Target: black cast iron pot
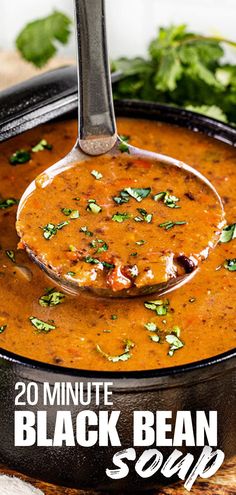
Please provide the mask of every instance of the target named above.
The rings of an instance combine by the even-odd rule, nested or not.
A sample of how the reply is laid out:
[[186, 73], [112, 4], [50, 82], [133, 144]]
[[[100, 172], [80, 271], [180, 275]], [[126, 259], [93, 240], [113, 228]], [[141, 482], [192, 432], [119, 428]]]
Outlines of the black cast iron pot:
[[[153, 478], [145, 479], [140, 478], [135, 471], [133, 462], [129, 462], [130, 471], [128, 476], [120, 480], [112, 480], [106, 475], [105, 468], [113, 468], [112, 459], [114, 453], [124, 448], [132, 447], [132, 415], [134, 410], [146, 410], [154, 412], [158, 410], [172, 411], [174, 416], [177, 410], [204, 411], [216, 410], [218, 414], [218, 448], [222, 449], [228, 458], [236, 453], [235, 437], [236, 431], [236, 366], [235, 351], [230, 351], [210, 359], [187, 365], [157, 370], [123, 373], [98, 372], [70, 369], [41, 363], [15, 355], [2, 349], [0, 353], [0, 461], [6, 465], [28, 475], [68, 487], [102, 490], [129, 490], [133, 493], [173, 481], [167, 480], [158, 471]], [[95, 382], [108, 381], [113, 383], [113, 409], [121, 411], [118, 430], [122, 447], [34, 447], [14, 447], [14, 409], [28, 409], [23, 406], [15, 408], [15, 384], [20, 381], [27, 385], [31, 382], [37, 382], [39, 389], [39, 401], [37, 405], [28, 407], [31, 411], [43, 410], [48, 412], [48, 437], [53, 436], [55, 409], [43, 405], [42, 391], [43, 383], [47, 382], [52, 386], [57, 382]], [[69, 118], [76, 106], [76, 81], [74, 68], [66, 68], [52, 72], [4, 92], [0, 97], [0, 140], [4, 140], [33, 126], [64, 114]], [[167, 106], [151, 103], [123, 101], [116, 103], [116, 114], [121, 115], [153, 119], [173, 123], [209, 134], [232, 145], [236, 145], [236, 131], [231, 127], [214, 120], [189, 112]], [[72, 411], [74, 419], [82, 407], [71, 406], [59, 408]], [[165, 460], [169, 456], [173, 448], [160, 448]], [[198, 458], [199, 448], [185, 448], [186, 452], [191, 452]], [[98, 412], [99, 408], [94, 403], [88, 408]], [[137, 450], [137, 456], [142, 452], [145, 448]], [[106, 409], [101, 404], [100, 409]]]

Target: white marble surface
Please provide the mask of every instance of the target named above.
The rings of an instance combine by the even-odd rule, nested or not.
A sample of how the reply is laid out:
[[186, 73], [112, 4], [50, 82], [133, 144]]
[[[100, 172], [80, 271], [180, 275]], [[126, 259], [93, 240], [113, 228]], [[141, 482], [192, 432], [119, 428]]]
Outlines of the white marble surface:
[[[111, 56], [131, 55], [144, 54], [150, 39], [155, 35], [157, 26], [173, 23], [187, 23], [191, 29], [210, 34], [218, 34], [236, 40], [235, 22], [236, 18], [236, 0], [110, 0], [106, 0], [107, 7], [109, 42]], [[27, 21], [49, 14], [53, 9], [60, 9], [73, 16], [73, 0], [0, 0], [0, 48], [12, 50], [14, 38]], [[72, 35], [70, 44], [65, 48], [60, 49], [60, 55], [74, 56], [74, 41]]]

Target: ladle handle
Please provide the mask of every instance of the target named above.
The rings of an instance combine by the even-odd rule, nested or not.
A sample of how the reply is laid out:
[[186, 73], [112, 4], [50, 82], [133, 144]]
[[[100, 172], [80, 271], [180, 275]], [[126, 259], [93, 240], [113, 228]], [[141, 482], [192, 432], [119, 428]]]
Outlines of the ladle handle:
[[117, 137], [113, 103], [110, 70], [107, 46], [104, 0], [75, 0], [76, 16], [76, 28], [78, 44], [78, 80], [79, 102], [79, 133], [77, 145], [87, 154], [92, 155], [98, 155], [106, 153], [112, 148], [116, 141]]

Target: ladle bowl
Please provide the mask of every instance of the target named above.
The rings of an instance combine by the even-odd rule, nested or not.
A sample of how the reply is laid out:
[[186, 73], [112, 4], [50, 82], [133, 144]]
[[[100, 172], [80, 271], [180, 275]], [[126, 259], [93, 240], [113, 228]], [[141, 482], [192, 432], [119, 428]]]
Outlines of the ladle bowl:
[[[33, 194], [40, 179], [42, 187], [47, 187], [57, 175], [84, 162], [84, 167], [88, 158], [102, 155], [117, 156], [122, 153], [120, 147], [121, 141], [117, 133], [114, 111], [110, 76], [109, 59], [107, 49], [105, 15], [104, 0], [75, 0], [78, 49], [79, 114], [78, 132], [78, 139], [72, 151], [64, 158], [49, 168], [28, 186], [19, 203], [17, 214], [17, 230], [20, 237], [22, 236], [20, 225], [21, 214], [29, 197]], [[81, 286], [71, 277], [61, 275], [41, 257], [26, 244], [25, 248], [31, 257], [48, 276], [65, 290], [73, 294], [78, 294], [82, 290], [86, 290], [98, 296], [107, 297], [128, 297], [154, 293], [161, 295], [181, 286], [196, 274], [198, 266], [191, 272], [168, 278], [165, 282], [156, 283], [139, 287], [133, 287], [114, 292], [110, 287], [98, 288], [91, 286]], [[126, 144], [126, 150], [130, 157], [150, 160], [177, 168], [188, 173], [194, 179], [201, 182], [205, 188], [215, 195], [215, 200], [222, 215], [219, 229], [224, 227], [224, 212], [221, 200], [216, 190], [206, 177], [188, 165], [168, 156], [143, 150]], [[206, 253], [217, 244], [217, 240], [210, 237], [204, 249]]]

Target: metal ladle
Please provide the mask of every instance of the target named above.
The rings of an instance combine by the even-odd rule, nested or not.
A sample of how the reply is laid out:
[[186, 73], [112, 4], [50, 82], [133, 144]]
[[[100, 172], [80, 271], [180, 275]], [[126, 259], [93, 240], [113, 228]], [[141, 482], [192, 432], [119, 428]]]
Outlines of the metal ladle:
[[[78, 79], [79, 101], [79, 117], [78, 125], [79, 133], [77, 142], [69, 154], [44, 172], [44, 176], [48, 178], [44, 186], [50, 183], [54, 177], [81, 162], [88, 160], [88, 156], [95, 156], [107, 154], [116, 156], [121, 152], [119, 148], [121, 141], [117, 133], [113, 103], [109, 61], [107, 48], [105, 14], [104, 0], [75, 0], [77, 41], [78, 45]], [[154, 292], [160, 295], [181, 286], [194, 276], [197, 270], [175, 278], [170, 278], [167, 282], [138, 288], [125, 289], [120, 292], [113, 292], [110, 288], [98, 289], [91, 287], [80, 287], [75, 280], [60, 276], [48, 266], [42, 262], [29, 246], [25, 247], [33, 259], [47, 274], [52, 279], [67, 291], [76, 294], [84, 289], [104, 297], [129, 297]], [[222, 221], [224, 217], [222, 201], [212, 184], [200, 173], [188, 165], [168, 156], [143, 150], [127, 145], [130, 157], [151, 159], [183, 170], [198, 179], [215, 194], [216, 202], [222, 210]], [[25, 191], [18, 206], [17, 218], [18, 222], [25, 203], [36, 187], [34, 180]], [[21, 232], [17, 229], [20, 236]]]

